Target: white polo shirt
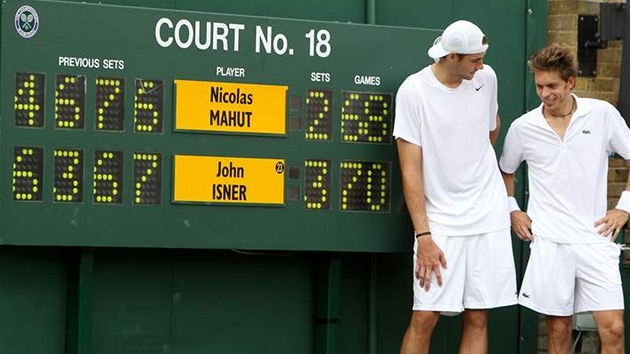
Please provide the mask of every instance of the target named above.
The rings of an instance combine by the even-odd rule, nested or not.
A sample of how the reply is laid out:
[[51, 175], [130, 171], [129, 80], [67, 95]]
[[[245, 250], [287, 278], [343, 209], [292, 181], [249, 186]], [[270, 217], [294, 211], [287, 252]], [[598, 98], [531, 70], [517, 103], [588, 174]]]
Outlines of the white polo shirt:
[[411, 143], [422, 147], [423, 157], [423, 184], [430, 230], [434, 235], [449, 236], [466, 236], [496, 231], [510, 226], [506, 190], [499, 171], [495, 153], [489, 139], [489, 132], [496, 129], [497, 103], [497, 83], [496, 74], [490, 66], [484, 64], [484, 69], [477, 72], [472, 80], [465, 80], [456, 88], [449, 88], [440, 83], [429, 67], [409, 76], [399, 88], [396, 98], [396, 113], [393, 133], [396, 138], [401, 138]]
[[590, 243], [607, 241], [596, 232], [594, 222], [606, 215], [607, 207], [607, 181], [609, 152], [615, 152], [625, 159], [630, 159], [630, 130], [617, 110], [607, 102], [595, 99], [580, 98], [574, 95], [577, 105], [577, 109], [573, 116], [562, 141], [549, 125], [543, 116], [542, 105], [518, 118], [511, 125], [507, 133], [500, 162], [500, 169], [507, 173], [514, 173], [522, 161], [527, 161], [530, 197], [527, 212], [532, 221], [532, 232], [534, 236], [560, 243]]

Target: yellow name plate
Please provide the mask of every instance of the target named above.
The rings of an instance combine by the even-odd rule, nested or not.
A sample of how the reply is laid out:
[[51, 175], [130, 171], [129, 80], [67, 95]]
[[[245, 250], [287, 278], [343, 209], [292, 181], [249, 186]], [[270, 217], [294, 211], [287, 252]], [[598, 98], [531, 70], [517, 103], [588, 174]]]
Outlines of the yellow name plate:
[[286, 135], [286, 100], [287, 86], [210, 82], [201, 81], [175, 80], [176, 99], [175, 106], [175, 130], [184, 130], [239, 133], [256, 133], [282, 135]]
[[244, 158], [207, 156], [175, 155], [174, 162], [174, 202], [194, 202], [244, 204], [284, 204], [284, 177], [285, 163], [284, 159]]

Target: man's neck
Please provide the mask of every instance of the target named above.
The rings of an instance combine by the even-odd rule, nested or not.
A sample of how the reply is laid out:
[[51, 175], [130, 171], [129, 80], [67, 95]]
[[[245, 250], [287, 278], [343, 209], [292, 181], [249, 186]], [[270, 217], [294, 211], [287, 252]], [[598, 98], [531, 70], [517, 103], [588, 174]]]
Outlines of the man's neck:
[[446, 63], [441, 60], [434, 64], [430, 67], [437, 80], [445, 86], [451, 88], [457, 88], [461, 83], [463, 81], [461, 77], [457, 77], [449, 73], [448, 67]]
[[572, 95], [569, 102], [561, 107], [555, 110], [548, 109], [544, 108], [545, 117], [549, 119], [553, 119], [562, 120], [569, 118], [570, 119], [576, 109], [576, 104], [575, 100]]

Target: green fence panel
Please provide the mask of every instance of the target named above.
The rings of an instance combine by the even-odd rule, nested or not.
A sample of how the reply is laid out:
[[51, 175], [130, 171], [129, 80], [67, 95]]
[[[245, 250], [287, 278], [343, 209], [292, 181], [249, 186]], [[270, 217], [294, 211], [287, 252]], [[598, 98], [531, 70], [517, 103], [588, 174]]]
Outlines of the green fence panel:
[[2, 247], [0, 253], [0, 352], [4, 353], [55, 354], [65, 354], [66, 318], [66, 296], [67, 292], [66, 273], [67, 265], [65, 259], [66, 252], [56, 248], [31, 248], [27, 249], [12, 247]]

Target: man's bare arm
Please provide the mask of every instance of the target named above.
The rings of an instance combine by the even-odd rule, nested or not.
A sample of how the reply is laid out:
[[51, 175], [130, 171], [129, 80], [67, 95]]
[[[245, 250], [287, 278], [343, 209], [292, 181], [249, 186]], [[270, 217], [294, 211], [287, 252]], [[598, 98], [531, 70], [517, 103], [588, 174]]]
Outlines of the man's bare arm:
[[[531, 220], [527, 214], [519, 209], [514, 208], [517, 210], [512, 210], [510, 214], [512, 228], [519, 238], [523, 240], [533, 240], [533, 236], [531, 233]], [[514, 194], [515, 184], [514, 174], [509, 174], [501, 171], [509, 199], [510, 198], [514, 198]], [[516, 204], [516, 200], [512, 199], [511, 203]]]
[[495, 146], [499, 136], [501, 123], [499, 115], [497, 113], [496, 120], [496, 126], [495, 130], [490, 131], [490, 141], [493, 146]]
[[407, 208], [410, 214], [415, 232], [421, 233], [429, 230], [429, 226], [426, 212], [426, 208], [422, 176], [422, 148], [414, 144], [408, 142], [402, 139], [397, 139], [398, 152], [402, 177], [404, 197]]
[[[426, 203], [423, 184], [422, 155], [422, 148], [414, 144], [408, 142], [402, 139], [398, 139], [397, 144], [403, 184], [403, 191], [407, 208], [411, 218], [415, 232], [419, 234], [430, 232], [426, 208]], [[446, 259], [442, 251], [433, 241], [431, 234], [417, 237], [418, 244], [417, 255], [417, 259], [415, 267], [415, 276], [419, 281], [419, 285], [427, 291], [430, 289], [431, 278], [431, 274], [435, 273], [438, 285], [442, 286], [441, 266], [446, 268]]]
[[600, 235], [605, 236], [610, 235], [611, 240], [615, 241], [620, 231], [626, 224], [628, 220], [630, 209], [630, 174], [629, 172], [627, 179], [625, 188], [617, 205], [614, 209], [608, 210], [604, 217], [596, 221], [595, 225]]

